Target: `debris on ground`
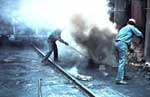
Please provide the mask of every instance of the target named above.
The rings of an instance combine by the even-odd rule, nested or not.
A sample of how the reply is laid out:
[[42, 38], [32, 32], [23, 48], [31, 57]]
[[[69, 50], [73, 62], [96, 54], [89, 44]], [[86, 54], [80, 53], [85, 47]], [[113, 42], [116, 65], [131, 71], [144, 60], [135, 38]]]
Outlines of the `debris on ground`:
[[76, 76], [77, 79], [85, 81], [89, 81], [93, 79], [92, 76], [88, 76], [79, 74]]
[[68, 72], [73, 76], [78, 79], [81, 80], [85, 81], [89, 81], [93, 79], [92, 76], [82, 75], [78, 73], [78, 71], [77, 67], [72, 67]]
[[141, 63], [135, 63], [131, 62], [133, 63], [128, 63], [132, 66], [137, 67], [143, 67], [145, 65]]
[[110, 74], [106, 72], [106, 66], [104, 65], [99, 65], [99, 69], [98, 70], [102, 72], [102, 73], [105, 77], [109, 75]]

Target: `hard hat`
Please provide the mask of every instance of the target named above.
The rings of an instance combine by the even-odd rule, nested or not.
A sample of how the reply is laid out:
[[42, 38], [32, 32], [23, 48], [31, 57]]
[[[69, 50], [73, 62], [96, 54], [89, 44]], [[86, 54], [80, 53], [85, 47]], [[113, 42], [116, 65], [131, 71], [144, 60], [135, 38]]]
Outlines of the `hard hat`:
[[129, 24], [133, 24], [136, 25], [136, 20], [134, 18], [130, 18], [128, 21]]

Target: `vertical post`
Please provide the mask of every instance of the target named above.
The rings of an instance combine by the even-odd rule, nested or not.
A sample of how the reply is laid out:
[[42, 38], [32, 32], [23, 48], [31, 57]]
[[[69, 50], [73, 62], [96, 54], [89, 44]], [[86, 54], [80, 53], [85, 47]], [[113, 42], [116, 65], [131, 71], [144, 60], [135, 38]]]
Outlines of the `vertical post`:
[[39, 79], [38, 82], [38, 97], [42, 97], [42, 92], [41, 87], [42, 89], [41, 84], [42, 79]]
[[142, 4], [143, 4], [141, 0], [131, 0], [131, 17], [135, 18], [137, 22], [137, 26], [141, 29], [139, 30], [142, 30], [143, 33], [145, 29], [145, 17], [146, 19], [145, 15], [144, 8], [142, 8]]
[[146, 61], [149, 62], [150, 62], [150, 0], [147, 0], [147, 6], [146, 11], [147, 9], [146, 20], [146, 27], [145, 40], [145, 53]]
[[17, 34], [16, 33], [16, 29], [14, 24], [13, 26], [13, 35]]
[[114, 13], [114, 21], [117, 25], [118, 30], [119, 29], [123, 26], [127, 24], [126, 23], [128, 18], [126, 7], [127, 9], [127, 0], [115, 0], [115, 4]]

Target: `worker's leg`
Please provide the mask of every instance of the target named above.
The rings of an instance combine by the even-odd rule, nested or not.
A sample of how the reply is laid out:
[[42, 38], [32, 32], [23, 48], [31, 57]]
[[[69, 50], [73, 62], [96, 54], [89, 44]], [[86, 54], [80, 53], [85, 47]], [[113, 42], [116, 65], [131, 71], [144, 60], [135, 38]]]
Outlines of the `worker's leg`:
[[53, 48], [52, 43], [49, 43], [49, 51], [47, 52], [45, 57], [43, 58], [42, 63], [46, 61], [47, 61], [53, 50]]
[[124, 79], [125, 69], [125, 65], [127, 60], [127, 56], [128, 48], [126, 43], [122, 42], [119, 42], [115, 45], [117, 45], [119, 53], [119, 62], [118, 71], [117, 75], [116, 80], [123, 80]]
[[119, 54], [118, 47], [115, 47], [114, 52], [116, 59], [117, 63], [119, 63]]
[[53, 44], [54, 56], [54, 61], [58, 61], [58, 49], [56, 43]]

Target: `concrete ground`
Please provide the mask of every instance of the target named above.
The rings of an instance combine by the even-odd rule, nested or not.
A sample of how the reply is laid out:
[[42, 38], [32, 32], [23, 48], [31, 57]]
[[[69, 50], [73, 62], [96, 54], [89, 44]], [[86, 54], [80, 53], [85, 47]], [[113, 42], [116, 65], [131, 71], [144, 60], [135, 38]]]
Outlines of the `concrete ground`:
[[[41, 80], [42, 86], [42, 91], [43, 97], [87, 97], [84, 95], [73, 85], [66, 79], [61, 75], [51, 68], [50, 63], [49, 65], [41, 64], [40, 62], [42, 58], [32, 49], [30, 48], [24, 48], [20, 49], [16, 48], [0, 48], [0, 89], [1, 87], [0, 93], [0, 97], [38, 97], [38, 83], [39, 79], [43, 79]], [[145, 72], [140, 72], [140, 68], [136, 68], [131, 66], [128, 66], [127, 70], [129, 75], [132, 76], [132, 79], [128, 81], [130, 85], [116, 85], [114, 81], [116, 74], [117, 69], [105, 66], [105, 70], [101, 70], [94, 68], [78, 68], [80, 74], [91, 75], [94, 79], [90, 81], [80, 81], [85, 85], [91, 90], [99, 97], [149, 97], [150, 95], [150, 80], [145, 78]], [[74, 63], [69, 60], [62, 61], [64, 59], [60, 59], [62, 60], [58, 64], [62, 66], [64, 67], [62, 68], [68, 69], [72, 67]]]
[[50, 66], [46, 65], [40, 63], [40, 58], [34, 50], [29, 48], [25, 49], [9, 48], [0, 48], [0, 97], [39, 97], [38, 94], [38, 83], [41, 78], [41, 88], [43, 97], [86, 97], [86, 96], [82, 94], [79, 90], [60, 74], [59, 73], [54, 71]]

